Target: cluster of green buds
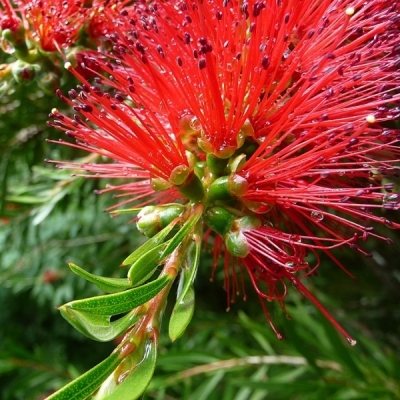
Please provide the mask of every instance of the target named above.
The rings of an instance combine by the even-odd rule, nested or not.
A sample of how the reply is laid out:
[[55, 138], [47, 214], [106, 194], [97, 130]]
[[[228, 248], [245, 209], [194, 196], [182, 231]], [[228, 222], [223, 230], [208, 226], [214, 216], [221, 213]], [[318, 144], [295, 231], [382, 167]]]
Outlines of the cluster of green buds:
[[16, 85], [36, 83], [40, 89], [47, 93], [54, 93], [56, 89], [60, 86], [62, 69], [59, 67], [60, 63], [59, 55], [55, 53], [49, 53], [41, 50], [36, 43], [29, 40], [27, 36], [27, 32], [22, 23], [15, 28], [9, 28], [1, 30], [1, 43], [2, 49], [8, 56], [5, 63], [0, 65], [0, 75], [2, 82], [0, 89], [4, 94], [14, 89]]

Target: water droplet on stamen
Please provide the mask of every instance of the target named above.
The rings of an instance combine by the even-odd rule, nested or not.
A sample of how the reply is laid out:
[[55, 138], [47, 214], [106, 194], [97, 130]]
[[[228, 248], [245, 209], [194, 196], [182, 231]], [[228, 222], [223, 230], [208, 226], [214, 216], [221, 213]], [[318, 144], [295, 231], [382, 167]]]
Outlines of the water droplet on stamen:
[[311, 217], [314, 221], [319, 222], [320, 222], [324, 219], [324, 215], [321, 213], [317, 211], [312, 211], [311, 213]]
[[388, 194], [383, 197], [383, 202], [386, 203], [397, 203], [399, 200], [399, 196], [400, 195], [391, 193], [392, 194]]
[[296, 264], [292, 261], [288, 261], [290, 262], [286, 262], [285, 265], [285, 266], [289, 268], [293, 268], [295, 265]]
[[201, 129], [201, 124], [198, 118], [197, 117], [193, 117], [190, 122], [189, 125], [191, 129], [196, 131]]
[[300, 235], [292, 234], [294, 235], [290, 235], [289, 238], [290, 241], [298, 243], [301, 243], [302, 240]]

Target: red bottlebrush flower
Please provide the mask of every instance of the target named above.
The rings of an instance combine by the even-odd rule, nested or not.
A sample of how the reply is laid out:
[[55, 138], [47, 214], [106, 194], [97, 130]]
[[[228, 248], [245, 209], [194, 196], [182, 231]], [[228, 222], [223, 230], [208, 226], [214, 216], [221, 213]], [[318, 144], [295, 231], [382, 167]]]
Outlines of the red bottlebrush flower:
[[123, 9], [127, 9], [132, 2], [131, 0], [118, 0], [110, 1], [98, 0], [94, 0], [91, 7], [90, 16], [87, 21], [86, 30], [87, 33], [90, 38], [101, 46], [102, 40], [106, 39], [106, 35], [110, 34], [114, 32], [115, 24], [108, 14], [122, 11]]
[[18, 16], [14, 7], [10, 4], [9, 0], [0, 0], [0, 27], [1, 31], [8, 29], [12, 31], [12, 32], [16, 32], [21, 25], [21, 21]]
[[87, 9], [84, 1], [66, 0], [32, 0], [30, 1], [22, 0], [18, 2], [21, 13], [28, 26], [33, 27], [30, 32], [32, 40], [39, 42], [42, 50], [52, 52], [70, 47], [78, 38], [79, 31], [83, 26], [87, 17]]
[[[399, 228], [398, 224], [373, 214], [376, 209], [399, 210], [399, 197], [389, 179], [399, 171], [398, 132], [392, 122], [399, 118], [400, 46], [400, 3], [396, 1], [321, 0], [287, 1], [224, 1], [190, 2], [183, 1], [138, 3], [109, 17], [116, 29], [107, 37], [112, 43], [112, 52], [87, 57], [87, 66], [97, 76], [93, 85], [68, 64], [67, 68], [81, 80], [82, 85], [69, 92], [69, 99], [58, 93], [78, 113], [71, 119], [54, 110], [51, 124], [77, 140], [68, 144], [112, 159], [116, 163], [92, 164], [59, 163], [61, 167], [80, 168], [96, 176], [130, 179], [129, 183], [106, 190], [121, 190], [128, 200], [143, 205], [153, 201], [168, 208], [168, 202], [175, 201], [188, 208], [192, 203], [202, 203], [205, 240], [214, 234], [215, 263], [224, 254], [228, 300], [237, 286], [235, 265], [247, 270], [260, 299], [275, 299], [282, 303], [288, 284], [292, 284], [315, 304], [330, 321], [352, 342], [350, 338], [300, 281], [319, 266], [319, 251], [325, 252], [339, 265], [344, 268], [331, 252], [336, 247], [347, 245], [364, 253], [358, 242], [377, 235], [369, 223], [376, 222]], [[315, 254], [316, 265], [309, 265], [307, 255]], [[234, 275], [231, 284], [228, 275]]]

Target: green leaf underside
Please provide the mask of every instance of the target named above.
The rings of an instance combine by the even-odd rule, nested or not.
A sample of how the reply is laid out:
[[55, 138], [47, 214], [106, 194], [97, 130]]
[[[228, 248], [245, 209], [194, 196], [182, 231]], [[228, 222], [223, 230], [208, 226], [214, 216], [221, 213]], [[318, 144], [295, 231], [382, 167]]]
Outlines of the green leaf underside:
[[102, 400], [134, 400], [140, 397], [149, 384], [154, 373], [157, 357], [157, 340], [149, 341], [146, 345], [144, 358], [140, 362], [125, 379], [112, 393], [101, 399]]
[[[201, 214], [197, 213], [192, 215], [174, 237], [166, 242], [153, 247], [148, 251], [140, 256], [133, 264], [128, 273], [128, 279], [132, 286], [136, 286], [142, 283], [151, 277], [158, 265], [162, 264], [165, 260], [184, 240], [198, 220]], [[171, 229], [164, 235], [164, 238], [169, 233]], [[145, 243], [149, 243], [152, 239]]]
[[94, 340], [104, 342], [113, 340], [122, 334], [139, 320], [140, 316], [134, 315], [134, 310], [116, 321], [110, 322], [111, 316], [93, 314], [82, 311], [76, 310], [62, 306], [60, 309], [62, 316], [79, 331], [86, 336]]
[[191, 320], [194, 312], [195, 300], [195, 294], [193, 286], [200, 258], [201, 242], [201, 233], [200, 229], [196, 229], [195, 235], [193, 235], [194, 239], [187, 245], [186, 256], [183, 263], [178, 290], [177, 300], [171, 315], [169, 323], [169, 335], [172, 341], [173, 341], [180, 337], [184, 332]]
[[99, 287], [102, 290], [107, 293], [114, 293], [122, 291], [130, 288], [131, 286], [129, 283], [128, 279], [124, 278], [111, 278], [98, 276], [88, 272], [76, 265], [70, 262], [69, 265], [70, 269], [76, 274]]
[[169, 325], [169, 335], [171, 340], [174, 341], [182, 335], [186, 329], [190, 322], [192, 318], [194, 313], [195, 301], [195, 292], [192, 285], [185, 293], [185, 297], [176, 303], [170, 318]]
[[178, 303], [185, 297], [187, 292], [193, 285], [197, 272], [198, 266], [200, 261], [201, 245], [201, 238], [202, 234], [201, 229], [197, 229], [192, 239], [188, 246], [183, 263], [181, 275], [181, 278], [178, 289], [177, 302]]
[[167, 246], [164, 252], [163, 256], [167, 256], [171, 254], [183, 241], [188, 234], [199, 219], [201, 215], [201, 212], [197, 212], [192, 215], [174, 237], [169, 241]]
[[66, 304], [62, 307], [70, 308], [76, 310], [85, 311], [88, 313], [99, 315], [115, 315], [129, 311], [148, 301], [154, 297], [170, 282], [171, 278], [165, 275], [151, 282], [136, 288], [130, 289], [120, 293], [116, 293], [80, 300], [73, 301]]
[[165, 258], [163, 254], [168, 242], [159, 245], [155, 247], [143, 255], [133, 264], [128, 273], [128, 280], [131, 284], [131, 286], [137, 286], [149, 279], [156, 269], [163, 261]]
[[153, 249], [154, 247], [159, 245], [164, 242], [165, 239], [172, 230], [177, 223], [178, 219], [173, 220], [168, 226], [163, 229], [158, 233], [147, 241], [141, 246], [132, 253], [123, 261], [121, 265], [123, 266], [135, 263], [139, 259], [145, 254]]
[[118, 365], [121, 361], [119, 354], [117, 352], [112, 354], [104, 360], [94, 367], [47, 398], [46, 400], [82, 400], [94, 392], [111, 373]]

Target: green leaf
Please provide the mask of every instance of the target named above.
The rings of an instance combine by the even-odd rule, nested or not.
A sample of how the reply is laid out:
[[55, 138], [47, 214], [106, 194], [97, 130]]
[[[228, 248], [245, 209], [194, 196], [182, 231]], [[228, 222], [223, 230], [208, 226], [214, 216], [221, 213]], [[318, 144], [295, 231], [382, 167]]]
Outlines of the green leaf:
[[156, 280], [136, 288], [130, 289], [123, 292], [106, 295], [80, 300], [73, 301], [66, 304], [62, 307], [79, 310], [98, 315], [115, 315], [129, 311], [148, 301], [154, 297], [171, 281], [171, 277], [164, 275]]
[[157, 340], [150, 340], [145, 344], [144, 357], [137, 365], [133, 367], [130, 373], [116, 389], [110, 394], [105, 397], [96, 397], [95, 400], [134, 400], [139, 398], [143, 393], [149, 384], [154, 373], [157, 357]]
[[180, 281], [178, 289], [178, 297], [170, 318], [169, 327], [169, 335], [172, 341], [173, 341], [180, 337], [184, 332], [191, 320], [194, 312], [195, 300], [195, 294], [193, 286], [199, 263], [201, 246], [201, 238], [202, 234], [201, 229], [201, 224], [198, 224], [196, 231], [189, 240], [185, 254], [185, 259], [183, 260], [182, 271], [180, 277]]
[[85, 373], [50, 396], [45, 400], [83, 400], [88, 396], [93, 393], [112, 372], [117, 367], [121, 360], [118, 352], [114, 352], [108, 357], [96, 366]]
[[159, 245], [164, 242], [165, 239], [180, 219], [176, 219], [167, 226], [137, 249], [132, 253], [123, 261], [121, 265], [123, 266], [135, 263], [135, 262], [145, 254], [153, 249], [154, 247]]
[[188, 219], [183, 226], [177, 233], [168, 243], [163, 255], [165, 257], [169, 255], [182, 243], [185, 238], [189, 233], [195, 224], [196, 224], [200, 217], [202, 208], [197, 209], [199, 210], [195, 210], [193, 215], [189, 218]]
[[114, 293], [122, 291], [127, 289], [131, 287], [127, 278], [111, 278], [98, 276], [90, 273], [81, 268], [73, 263], [69, 262], [69, 266], [72, 271], [79, 276], [82, 277], [88, 281], [93, 283], [106, 293]]
[[79, 331], [86, 336], [94, 340], [102, 342], [113, 340], [123, 333], [137, 322], [140, 317], [141, 316], [135, 315], [135, 310], [115, 321], [111, 322], [110, 321], [111, 316], [99, 315], [76, 310], [62, 306], [60, 309], [61, 315]]
[[[128, 273], [128, 278], [132, 286], [135, 286], [140, 284], [147, 280], [154, 272], [158, 265], [162, 264], [165, 259], [183, 242], [193, 227], [197, 222], [201, 214], [202, 213], [196, 213], [191, 216], [173, 238], [164, 243], [155, 246], [155, 242], [150, 250], [140, 256], [131, 267]], [[144, 244], [148, 244], [151, 240]]]
[[163, 261], [165, 259], [164, 255], [164, 251], [168, 242], [167, 243], [163, 243], [153, 248], [149, 251], [141, 256], [132, 266], [128, 272], [128, 280], [132, 286], [137, 286], [149, 279], [156, 269]]
[[172, 312], [169, 324], [169, 335], [171, 340], [174, 341], [182, 335], [191, 321], [194, 312], [195, 302], [195, 292], [192, 286], [185, 292], [185, 297], [175, 304], [175, 306]]

